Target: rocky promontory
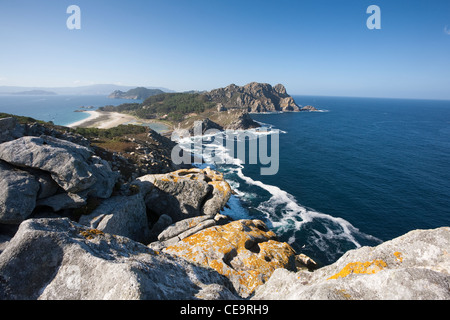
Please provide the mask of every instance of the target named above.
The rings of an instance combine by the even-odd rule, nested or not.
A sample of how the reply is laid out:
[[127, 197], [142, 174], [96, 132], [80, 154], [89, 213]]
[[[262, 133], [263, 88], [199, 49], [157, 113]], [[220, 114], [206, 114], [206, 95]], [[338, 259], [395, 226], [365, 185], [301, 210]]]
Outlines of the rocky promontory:
[[300, 111], [299, 107], [291, 96], [288, 95], [285, 88], [282, 84], [278, 84], [273, 87], [269, 84], [265, 83], [252, 82], [243, 86], [239, 86], [232, 84], [224, 88], [214, 89], [204, 94], [211, 100], [215, 102], [221, 106], [221, 108], [232, 109], [241, 109], [250, 112], [258, 113], [263, 112], [292, 111]]
[[[265, 83], [252, 82], [242, 86], [233, 84], [206, 92], [161, 93], [150, 96], [141, 103], [127, 103], [117, 106], [109, 106], [101, 107], [100, 110], [107, 111], [124, 112], [143, 119], [154, 119], [170, 123], [173, 129], [191, 129], [195, 121], [204, 121], [208, 119], [224, 129], [239, 130], [245, 130], [261, 126], [251, 119], [250, 113], [312, 111], [298, 106], [282, 84], [272, 85]], [[135, 98], [135, 93], [115, 91], [110, 97], [115, 98]]]
[[178, 125], [177, 129], [187, 129], [191, 135], [205, 134], [209, 130], [223, 131], [226, 130], [247, 130], [261, 127], [261, 125], [253, 120], [247, 112], [239, 110], [228, 110], [228, 111], [212, 114], [205, 118], [194, 117], [182, 122]]

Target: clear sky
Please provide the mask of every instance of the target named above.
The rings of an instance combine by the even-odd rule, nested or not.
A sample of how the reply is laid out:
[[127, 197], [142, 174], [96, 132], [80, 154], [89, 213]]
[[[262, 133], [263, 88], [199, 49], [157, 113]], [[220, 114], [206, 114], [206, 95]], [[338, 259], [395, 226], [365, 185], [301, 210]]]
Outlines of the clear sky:
[[[234, 83], [240, 86], [252, 81], [285, 84], [289, 94], [450, 99], [450, 0], [294, 0], [288, 1], [240, 0], [115, 1], [91, 0], [0, 0], [0, 85], [36, 86], [47, 87], [112, 83], [135, 86], [160, 86], [179, 91], [190, 90], [208, 90]], [[81, 12], [81, 30], [69, 30], [66, 25], [68, 5], [79, 5]], [[381, 12], [381, 30], [369, 30], [366, 25], [368, 5], [379, 5]]]

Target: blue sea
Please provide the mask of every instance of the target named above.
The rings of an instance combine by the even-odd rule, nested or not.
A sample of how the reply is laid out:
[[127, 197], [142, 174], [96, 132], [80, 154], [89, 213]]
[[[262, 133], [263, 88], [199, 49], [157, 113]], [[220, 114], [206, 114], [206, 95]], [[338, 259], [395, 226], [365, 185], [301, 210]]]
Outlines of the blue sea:
[[88, 118], [89, 114], [81, 112], [73, 112], [83, 106], [86, 107], [93, 106], [95, 111], [99, 107], [107, 105], [118, 105], [124, 103], [130, 103], [130, 100], [120, 99], [110, 99], [105, 96], [63, 95], [43, 95], [29, 96], [25, 95], [21, 96], [15, 95], [0, 95], [0, 112], [8, 113], [23, 116], [28, 116], [38, 120], [49, 121], [53, 121], [54, 124], [59, 125], [66, 126], [72, 123]]
[[[260, 165], [251, 165], [243, 161], [233, 161], [227, 164], [219, 163], [209, 165], [222, 171], [236, 193], [230, 200], [225, 213], [235, 218], [253, 218], [263, 220], [274, 230], [281, 240], [290, 243], [298, 253], [305, 253], [323, 266], [334, 262], [348, 250], [367, 245], [373, 246], [404, 234], [410, 230], [435, 228], [450, 225], [450, 101], [329, 97], [293, 96], [298, 105], [312, 105], [322, 112], [252, 114], [252, 118], [279, 133], [279, 172], [274, 175], [261, 175]], [[28, 116], [62, 125], [66, 125], [84, 118], [86, 114], [72, 112], [82, 106], [99, 106], [129, 102], [98, 96], [0, 96], [0, 112], [4, 112]], [[207, 147], [215, 144], [207, 139], [202, 146]]]

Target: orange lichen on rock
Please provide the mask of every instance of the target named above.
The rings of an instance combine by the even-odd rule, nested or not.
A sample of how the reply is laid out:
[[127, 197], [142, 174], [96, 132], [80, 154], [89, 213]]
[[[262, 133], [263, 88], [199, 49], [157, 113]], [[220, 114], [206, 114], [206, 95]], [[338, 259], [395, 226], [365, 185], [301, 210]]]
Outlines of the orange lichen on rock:
[[215, 190], [219, 191], [225, 196], [229, 196], [231, 193], [231, 188], [228, 183], [224, 178], [222, 173], [212, 170], [208, 167], [204, 169], [193, 168], [189, 169], [181, 169], [162, 176], [160, 179], [162, 181], [167, 182], [171, 181], [177, 183], [180, 179], [199, 180], [199, 177], [204, 176], [207, 183], [213, 186]]
[[273, 232], [268, 230], [263, 222], [259, 220], [238, 220], [222, 226], [216, 226], [205, 229], [191, 236], [186, 238], [174, 245], [163, 250], [167, 253], [174, 254], [189, 260], [212, 268], [232, 281], [238, 291], [244, 296], [248, 296], [260, 285], [266, 282], [276, 268], [286, 268], [290, 270], [295, 270], [295, 252], [287, 243], [275, 241], [276, 236]]
[[208, 166], [207, 168], [203, 169], [203, 171], [209, 179], [211, 179], [212, 180], [207, 183], [211, 185], [217, 190], [219, 191], [225, 196], [232, 193], [231, 192], [231, 188], [229, 184], [224, 180], [223, 175], [222, 173], [215, 171], [211, 170]]
[[402, 262], [403, 260], [403, 258], [401, 252], [397, 252], [399, 251], [393, 253], [395, 257], [396, 257], [399, 262]]
[[353, 262], [346, 265], [341, 271], [330, 277], [326, 280], [334, 279], [343, 278], [351, 274], [374, 274], [382, 270], [387, 267], [387, 263], [380, 259], [376, 259], [376, 260], [364, 262]]
[[105, 235], [104, 234], [102, 231], [95, 229], [90, 229], [82, 231], [79, 233], [88, 240], [91, 240], [95, 238], [95, 236], [101, 235]]

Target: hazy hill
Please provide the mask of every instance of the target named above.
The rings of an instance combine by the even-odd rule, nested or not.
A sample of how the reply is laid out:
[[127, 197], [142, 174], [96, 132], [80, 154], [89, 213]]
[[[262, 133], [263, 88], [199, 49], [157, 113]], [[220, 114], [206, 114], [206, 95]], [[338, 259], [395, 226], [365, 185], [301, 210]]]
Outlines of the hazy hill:
[[[97, 84], [93, 85], [73, 87], [31, 87], [9, 86], [0, 86], [0, 94], [14, 94], [18, 92], [38, 90], [50, 91], [60, 95], [104, 95], [106, 96], [117, 90], [126, 91], [136, 88], [136, 86], [124, 86], [112, 84]], [[164, 92], [174, 92], [171, 90], [166, 88], [158, 87], [146, 87], [149, 89], [158, 89]]]
[[56, 93], [54, 92], [42, 90], [31, 90], [27, 91], [23, 91], [12, 93], [15, 95], [56, 95]]
[[159, 89], [150, 89], [143, 87], [136, 87], [138, 88], [131, 89], [125, 92], [118, 90], [115, 91], [108, 96], [110, 98], [119, 99], [123, 99], [144, 100], [148, 98], [148, 97], [164, 93], [165, 92]]

